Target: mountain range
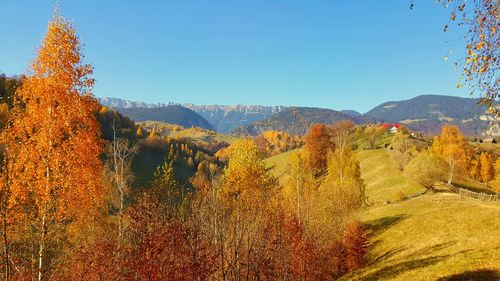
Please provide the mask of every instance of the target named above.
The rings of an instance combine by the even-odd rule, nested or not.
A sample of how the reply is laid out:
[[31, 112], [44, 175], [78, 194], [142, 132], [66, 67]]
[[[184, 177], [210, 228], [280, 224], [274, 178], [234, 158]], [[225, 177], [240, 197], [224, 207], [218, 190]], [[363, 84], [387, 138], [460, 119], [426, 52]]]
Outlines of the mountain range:
[[[321, 108], [248, 105], [237, 105], [233, 106], [221, 105], [202, 105], [167, 103], [150, 104], [141, 102], [135, 102], [114, 98], [104, 98], [99, 101], [104, 105], [112, 107], [136, 121], [142, 121], [151, 120], [177, 124], [187, 127], [196, 126], [224, 133], [231, 133], [239, 135], [255, 135], [266, 130], [279, 130], [294, 134], [304, 134], [313, 123], [332, 123], [342, 120], [350, 120], [357, 124], [379, 122], [400, 123], [414, 130], [429, 134], [438, 134], [442, 125], [447, 124], [457, 125], [465, 135], [477, 136], [485, 133], [494, 119], [493, 116], [489, 115], [485, 106], [479, 104], [479, 99], [439, 95], [422, 95], [408, 100], [384, 102], [363, 114], [353, 110], [345, 110], [339, 111]], [[489, 132], [496, 135], [500, 132]]]

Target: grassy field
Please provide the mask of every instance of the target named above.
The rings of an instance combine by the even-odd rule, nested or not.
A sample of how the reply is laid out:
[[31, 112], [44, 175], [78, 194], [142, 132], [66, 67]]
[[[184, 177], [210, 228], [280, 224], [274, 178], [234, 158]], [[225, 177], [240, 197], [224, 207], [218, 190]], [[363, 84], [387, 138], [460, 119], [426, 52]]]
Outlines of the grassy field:
[[360, 163], [361, 173], [363, 179], [366, 185], [366, 194], [368, 203], [375, 204], [379, 204], [385, 202], [393, 202], [399, 200], [403, 197], [419, 193], [424, 192], [425, 188], [421, 185], [410, 179], [403, 176], [401, 171], [396, 166], [389, 153], [386, 149], [380, 149], [376, 150], [365, 150], [358, 152], [357, 156]]
[[408, 194], [417, 193], [425, 190], [422, 186], [407, 178], [396, 168], [387, 150], [359, 151], [358, 156], [368, 198], [372, 203], [389, 202], [387, 205], [376, 204], [365, 211], [361, 218], [368, 230], [369, 244], [368, 266], [344, 278], [344, 280], [500, 280], [500, 203], [484, 202], [469, 198], [462, 198], [455, 194], [447, 193], [426, 194], [409, 200], [397, 201], [399, 194]]
[[264, 164], [265, 163], [267, 168], [270, 169], [272, 175], [278, 179], [280, 183], [284, 183], [287, 181], [289, 172], [289, 162], [291, 154], [295, 152], [296, 150], [286, 152], [268, 158], [264, 160]]
[[[360, 218], [368, 230], [369, 244], [368, 265], [364, 268], [344, 277], [343, 280], [494, 280], [500, 280], [500, 203], [485, 202], [448, 193], [439, 193], [425, 194], [409, 200], [399, 200], [405, 196], [423, 192], [425, 188], [412, 180], [407, 178], [396, 167], [388, 151], [384, 149], [359, 151], [358, 154], [362, 175], [366, 185], [366, 193], [370, 202], [374, 204], [366, 209]], [[288, 152], [265, 159], [266, 165], [280, 181], [286, 180], [289, 158], [292, 152]]]
[[388, 205], [369, 208], [362, 218], [369, 230], [370, 239], [369, 266], [348, 276], [344, 280], [440, 280], [495, 280], [500, 280], [500, 261], [500, 204], [491, 202], [485, 202], [467, 198], [461, 198], [457, 195], [441, 193], [439, 194], [425, 195], [409, 200]]

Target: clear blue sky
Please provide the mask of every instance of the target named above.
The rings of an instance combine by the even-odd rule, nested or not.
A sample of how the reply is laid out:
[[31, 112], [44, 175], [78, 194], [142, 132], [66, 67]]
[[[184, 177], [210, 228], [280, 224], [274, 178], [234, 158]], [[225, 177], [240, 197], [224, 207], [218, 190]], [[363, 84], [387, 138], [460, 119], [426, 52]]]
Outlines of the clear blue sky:
[[[384, 101], [406, 99], [423, 94], [442, 94], [467, 96], [466, 90], [456, 90], [460, 72], [454, 69], [453, 62], [463, 56], [463, 40], [457, 44], [451, 43], [461, 37], [455, 26], [445, 34], [442, 28], [448, 21], [449, 11], [430, 0], [415, 0], [415, 10], [409, 10], [410, 0], [359, 1], [249, 0], [157, 1], [61, 0], [61, 13], [74, 21], [84, 46], [86, 61], [94, 65], [96, 82], [95, 93], [98, 97], [108, 96], [148, 102], [188, 102], [198, 104], [251, 104], [315, 106], [336, 109], [353, 109], [364, 112]], [[23, 73], [32, 59], [50, 20], [54, 1], [42, 0], [0, 0], [0, 71], [10, 75]], [[451, 48], [454, 52], [448, 61], [443, 60]]]

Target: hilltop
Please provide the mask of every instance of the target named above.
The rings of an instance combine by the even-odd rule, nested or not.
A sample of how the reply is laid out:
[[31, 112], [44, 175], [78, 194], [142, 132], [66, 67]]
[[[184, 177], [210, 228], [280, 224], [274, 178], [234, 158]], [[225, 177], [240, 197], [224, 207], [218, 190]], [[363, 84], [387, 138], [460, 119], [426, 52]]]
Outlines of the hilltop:
[[480, 135], [485, 132], [493, 118], [488, 112], [487, 108], [483, 105], [479, 104], [480, 99], [467, 98], [439, 95], [423, 95], [407, 100], [385, 102], [369, 111], [364, 115], [381, 120], [401, 123], [414, 130], [423, 132], [429, 134], [437, 134], [442, 125], [447, 124], [457, 125], [465, 135]]
[[263, 120], [257, 121], [247, 126], [241, 127], [231, 132], [236, 135], [257, 135], [265, 131], [272, 130], [287, 132], [292, 135], [301, 135], [305, 134], [311, 125], [320, 123], [331, 124], [344, 120], [350, 120], [356, 124], [373, 123], [374, 119], [362, 116], [354, 116], [330, 109], [306, 107], [290, 107]]

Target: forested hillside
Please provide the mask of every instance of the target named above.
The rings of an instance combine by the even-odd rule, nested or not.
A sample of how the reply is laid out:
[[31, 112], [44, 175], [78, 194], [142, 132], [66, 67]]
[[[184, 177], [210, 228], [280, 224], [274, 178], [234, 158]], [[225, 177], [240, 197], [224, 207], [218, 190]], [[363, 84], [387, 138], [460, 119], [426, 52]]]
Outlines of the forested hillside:
[[[500, 139], [477, 137], [496, 124], [500, 116], [498, 85], [498, 32], [500, 8], [498, 1], [437, 0], [438, 4], [454, 6], [449, 22], [461, 16], [469, 29], [466, 39], [467, 56], [461, 74], [472, 91], [481, 90], [480, 100], [446, 96], [426, 95], [403, 101], [386, 102], [364, 114], [351, 110], [339, 111], [325, 108], [241, 105], [150, 104], [113, 98], [97, 99], [94, 89], [120, 93], [132, 85], [115, 81], [123, 81], [164, 83], [168, 87], [141, 87], [159, 93], [186, 88], [181, 94], [224, 87], [221, 102], [239, 101], [229, 94], [242, 92], [246, 102], [261, 81], [268, 89], [262, 104], [284, 100], [296, 88], [300, 104], [324, 104], [312, 83], [326, 89], [340, 80], [356, 91], [354, 109], [362, 98], [371, 98], [359, 89], [380, 89], [381, 84], [375, 85], [369, 57], [416, 65], [384, 74], [391, 86], [402, 88], [413, 68], [422, 69], [416, 60], [404, 60], [390, 53], [409, 43], [396, 41], [400, 37], [418, 42], [423, 38], [398, 25], [397, 31], [379, 35], [379, 23], [394, 27], [393, 18], [379, 11], [382, 1], [346, 9], [335, 15], [326, 10], [316, 11], [301, 3], [242, 3], [197, 3], [195, 11], [180, 3], [128, 6], [98, 5], [99, 10], [87, 9], [80, 0], [71, 11], [90, 10], [92, 17], [84, 17], [85, 38], [92, 38], [92, 25], [98, 26], [98, 38], [118, 49], [134, 49], [132, 63], [141, 62], [141, 73], [154, 73], [150, 81], [120, 64], [113, 65], [111, 76], [102, 58], [113, 55], [109, 48], [105, 57], [93, 45], [88, 52], [104, 71], [95, 73], [84, 52], [85, 41], [79, 37], [74, 21], [62, 16], [59, 3], [54, 8], [45, 33], [24, 75], [15, 76], [0, 75], [0, 279], [7, 281], [101, 281], [233, 281], [426, 280], [449, 281], [467, 280], [500, 281]], [[322, 40], [332, 29], [326, 20], [341, 18], [338, 26], [355, 35], [353, 31], [376, 32], [373, 36], [352, 36], [372, 44], [368, 49], [343, 36], [341, 53], [335, 35], [331, 41]], [[41, 20], [27, 9], [13, 15], [9, 8], [1, 15], [18, 24]], [[335, 54], [349, 62], [348, 68], [340, 61], [342, 76], [332, 75], [330, 60]], [[198, 100], [213, 103], [213, 89]], [[356, 23], [368, 15], [384, 21]], [[104, 19], [114, 29], [106, 29], [96, 18]], [[127, 36], [116, 41], [113, 33], [122, 31]], [[315, 47], [302, 56], [294, 56], [306, 47]], [[172, 26], [160, 21], [173, 16]], [[123, 30], [113, 23], [122, 19]], [[472, 22], [464, 16], [473, 10]], [[135, 88], [124, 91], [131, 95], [136, 93]], [[156, 33], [157, 24], [166, 34]], [[15, 65], [7, 55], [9, 68]], [[110, 79], [96, 88], [101, 79]], [[318, 26], [314, 29], [305, 29], [309, 24]], [[411, 0], [410, 11], [417, 6]], [[236, 52], [239, 43], [244, 52]]]
[[119, 112], [135, 121], [159, 121], [167, 123], [176, 124], [186, 127], [190, 127], [194, 126], [212, 130], [215, 128], [205, 119], [194, 111], [179, 105], [168, 105], [163, 107], [147, 108], [142, 107], [134, 108], [121, 108], [117, 109]]
[[265, 131], [274, 130], [286, 132], [292, 135], [304, 135], [309, 129], [311, 125], [320, 123], [331, 124], [344, 120], [350, 120], [357, 124], [362, 124], [375, 123], [374, 119], [368, 117], [347, 115], [347, 114], [328, 109], [320, 108], [298, 107], [290, 107], [263, 120], [255, 122], [247, 126], [235, 129], [232, 133], [238, 135], [246, 135], [255, 136]]

